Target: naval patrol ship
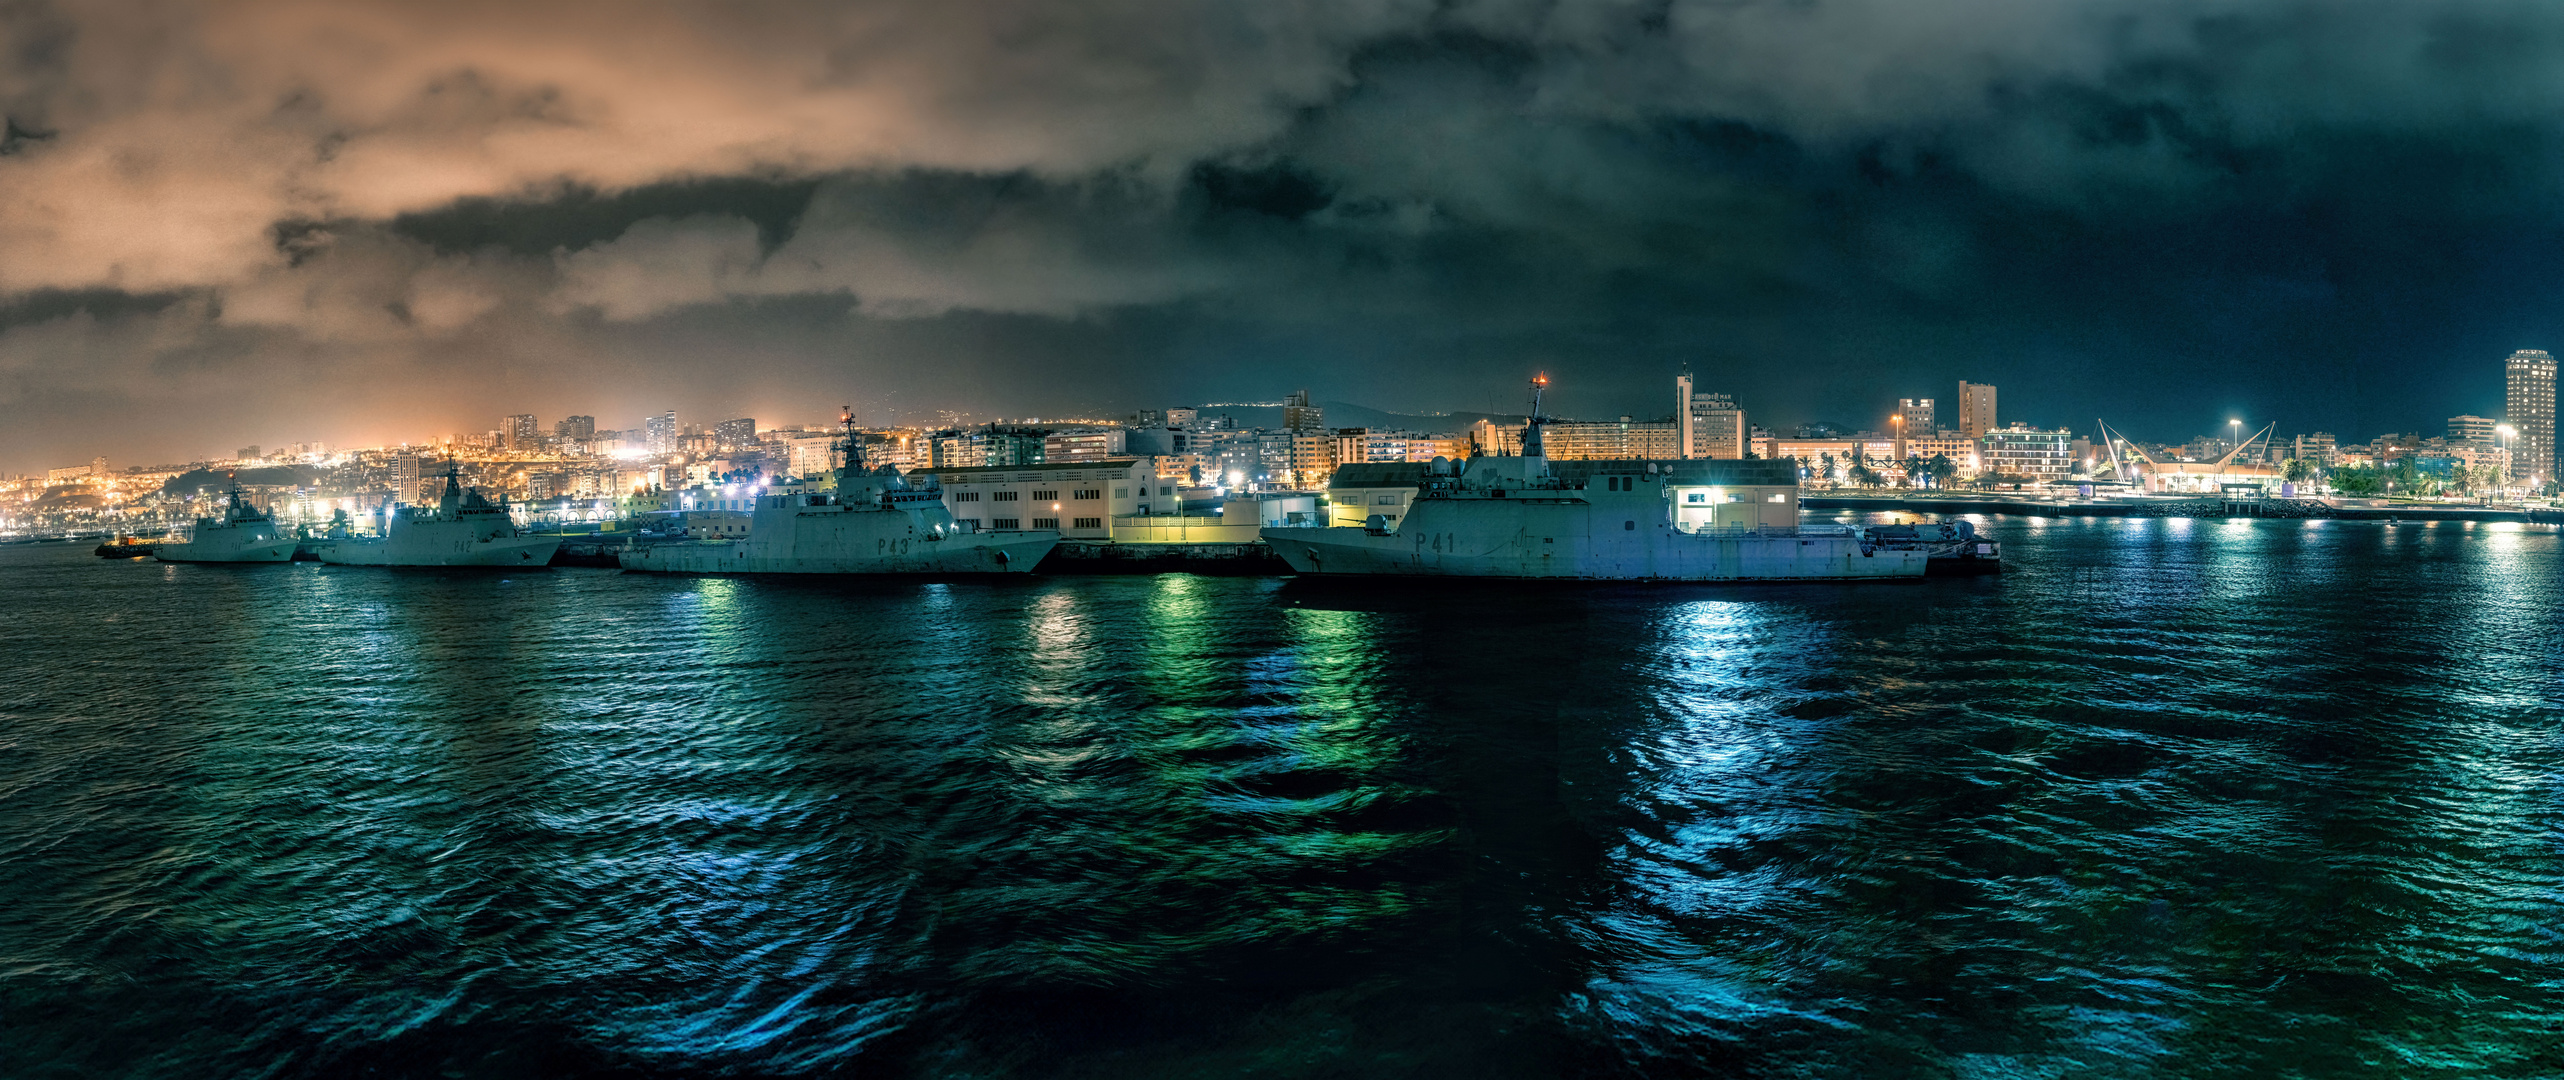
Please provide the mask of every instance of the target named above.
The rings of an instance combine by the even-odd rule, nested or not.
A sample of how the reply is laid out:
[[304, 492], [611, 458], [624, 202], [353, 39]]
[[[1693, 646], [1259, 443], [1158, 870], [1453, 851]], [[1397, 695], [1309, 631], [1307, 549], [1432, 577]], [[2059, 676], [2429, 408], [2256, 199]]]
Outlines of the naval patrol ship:
[[417, 567], [536, 567], [548, 565], [561, 541], [560, 536], [520, 536], [504, 503], [490, 503], [476, 490], [462, 489], [456, 469], [448, 467], [444, 491], [437, 507], [396, 507], [381, 538], [336, 538], [313, 543], [312, 552], [324, 564]]
[[248, 503], [236, 481], [228, 488], [226, 509], [222, 517], [197, 519], [187, 543], [161, 544], [148, 550], [158, 561], [190, 563], [262, 563], [291, 561], [297, 542], [294, 538], [281, 536], [272, 517]]
[[1888, 543], [1857, 526], [1802, 528], [1797, 520], [1795, 463], [1785, 460], [1575, 461], [1552, 463], [1545, 456], [1539, 395], [1546, 377], [1536, 380], [1520, 456], [1480, 456], [1457, 462], [1437, 458], [1414, 483], [1412, 498], [1399, 515], [1369, 514], [1362, 526], [1266, 525], [1259, 535], [1299, 574], [1617, 580], [1714, 581], [1894, 579], [1923, 577], [1931, 556], [1921, 545]]
[[1060, 541], [1057, 530], [985, 532], [955, 520], [943, 502], [940, 487], [930, 474], [914, 486], [891, 465], [866, 470], [850, 411], [841, 416], [841, 435], [836, 447], [839, 462], [827, 485], [787, 483], [756, 495], [746, 537], [737, 540], [666, 543], [624, 551], [619, 564], [629, 571], [734, 574], [945, 574], [1030, 572]]

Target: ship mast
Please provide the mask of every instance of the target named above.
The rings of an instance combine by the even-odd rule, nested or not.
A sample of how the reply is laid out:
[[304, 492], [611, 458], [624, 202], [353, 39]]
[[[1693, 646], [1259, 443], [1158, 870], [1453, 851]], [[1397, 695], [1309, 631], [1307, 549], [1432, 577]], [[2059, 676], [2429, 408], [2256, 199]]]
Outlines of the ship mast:
[[1547, 419], [1542, 414], [1542, 399], [1548, 380], [1544, 372], [1531, 379], [1531, 404], [1522, 444], [1522, 454], [1529, 462], [1528, 476], [1546, 476], [1548, 472], [1542, 428]]
[[860, 471], [862, 466], [860, 444], [854, 425], [854, 419], [850, 405], [841, 406], [841, 433], [837, 448], [839, 452], [841, 464], [840, 476], [850, 476]]

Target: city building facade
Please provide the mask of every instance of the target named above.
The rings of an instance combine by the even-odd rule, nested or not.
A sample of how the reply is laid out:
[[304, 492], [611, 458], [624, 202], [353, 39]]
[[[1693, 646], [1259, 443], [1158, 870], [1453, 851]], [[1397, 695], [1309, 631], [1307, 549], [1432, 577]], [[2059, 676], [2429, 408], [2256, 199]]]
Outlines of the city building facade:
[[676, 452], [679, 433], [676, 413], [671, 410], [660, 415], [648, 418], [645, 423], [645, 446], [648, 453], [655, 455]]
[[1986, 384], [1973, 384], [1963, 381], [1958, 384], [1959, 432], [1971, 438], [1981, 437], [1996, 428], [1996, 387]]
[[[1544, 454], [1552, 460], [1669, 460], [1685, 456], [1678, 445], [1678, 426], [1673, 422], [1641, 422], [1626, 415], [1613, 422], [1558, 421], [1542, 426]], [[1740, 430], [1734, 446], [1742, 447]], [[1741, 456], [1733, 451], [1729, 456]]]
[[1979, 455], [1984, 475], [2034, 482], [2060, 482], [2071, 476], [2075, 462], [2071, 448], [2072, 434], [2064, 430], [2046, 431], [2017, 424], [2011, 427], [1986, 432], [1979, 440]]
[[1057, 529], [1064, 539], [1110, 540], [1113, 518], [1178, 512], [1179, 485], [1171, 479], [1160, 480], [1153, 460], [1124, 457], [1082, 462], [945, 468], [931, 470], [943, 490], [943, 502], [957, 521], [969, 522], [974, 528], [994, 530]]
[[2556, 358], [2546, 350], [2524, 349], [2515, 351], [2506, 362], [2506, 422], [2515, 430], [2510, 439], [2512, 480], [2541, 485], [2557, 479], [2555, 429], [2555, 388], [2557, 368]]
[[1739, 459], [1750, 451], [1750, 429], [1743, 411], [1730, 395], [1697, 393], [1693, 376], [1687, 374], [1677, 377], [1674, 421], [1676, 428], [1673, 457]]

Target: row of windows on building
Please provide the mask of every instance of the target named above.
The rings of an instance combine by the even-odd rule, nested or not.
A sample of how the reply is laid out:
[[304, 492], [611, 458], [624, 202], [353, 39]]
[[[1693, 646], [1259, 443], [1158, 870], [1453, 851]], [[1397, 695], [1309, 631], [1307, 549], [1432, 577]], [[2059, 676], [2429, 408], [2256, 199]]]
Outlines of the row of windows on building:
[[[994, 531], [1016, 531], [1024, 528], [1023, 519], [1017, 518], [987, 518], [986, 527]], [[1104, 528], [1103, 518], [1098, 517], [1072, 518], [1071, 529], [1094, 530]], [[1030, 528], [1036, 530], [1059, 530], [1061, 519], [1054, 517], [1037, 517], [1031, 519]], [[982, 521], [977, 518], [957, 518], [958, 522], [975, 531], [981, 527]]]
[[[1072, 489], [1069, 501], [1097, 501], [1104, 498], [1102, 489]], [[949, 499], [956, 502], [973, 502], [980, 501], [982, 493], [975, 491], [958, 491], [950, 494]], [[1022, 493], [1000, 490], [987, 493], [989, 501], [1019, 501]], [[1059, 501], [1059, 492], [1055, 490], [1034, 490], [1029, 494], [1033, 501]], [[1128, 488], [1116, 489], [1116, 498], [1128, 498]], [[1168, 493], [1172, 494], [1172, 487], [1168, 486]]]

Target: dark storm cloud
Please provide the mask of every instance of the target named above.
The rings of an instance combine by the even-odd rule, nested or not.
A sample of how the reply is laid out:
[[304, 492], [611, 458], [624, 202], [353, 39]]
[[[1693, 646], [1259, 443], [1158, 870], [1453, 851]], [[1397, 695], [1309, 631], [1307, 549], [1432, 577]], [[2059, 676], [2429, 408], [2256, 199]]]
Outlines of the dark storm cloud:
[[786, 415], [842, 393], [897, 411], [1074, 412], [1311, 389], [1401, 410], [1503, 406], [1528, 368], [1552, 369], [1570, 413], [1654, 412], [1686, 364], [1767, 419], [1872, 422], [1895, 395], [1946, 396], [1961, 377], [2002, 384], [2006, 416], [2085, 427], [2094, 412], [2166, 439], [2217, 426], [2231, 410], [2359, 437], [2498, 407], [2497, 360], [2515, 346], [2554, 346], [2564, 14], [2528, 4], [2173, 3], [2095, 0], [1170, 5], [1030, 2], [715, 5], [19, 4], [0, 7], [0, 294], [0, 458], [15, 469], [102, 452], [184, 455], [251, 441], [400, 438], [487, 427], [497, 412], [593, 412], [611, 426], [660, 408]]

